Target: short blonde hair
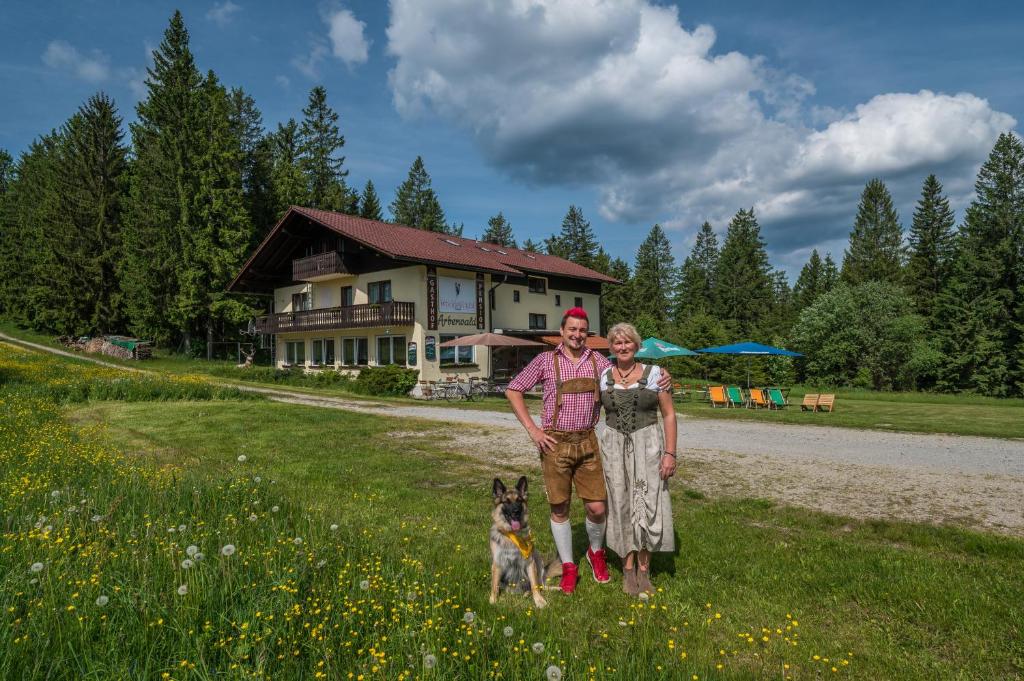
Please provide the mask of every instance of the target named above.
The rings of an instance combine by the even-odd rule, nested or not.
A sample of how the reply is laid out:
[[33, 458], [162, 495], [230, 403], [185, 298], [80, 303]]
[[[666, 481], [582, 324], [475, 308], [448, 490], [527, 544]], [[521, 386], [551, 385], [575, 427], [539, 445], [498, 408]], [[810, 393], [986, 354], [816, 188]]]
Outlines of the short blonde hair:
[[623, 337], [635, 344], [638, 350], [642, 343], [641, 337], [634, 326], [628, 323], [623, 322], [614, 325], [608, 332], [607, 337], [610, 346], [617, 337]]

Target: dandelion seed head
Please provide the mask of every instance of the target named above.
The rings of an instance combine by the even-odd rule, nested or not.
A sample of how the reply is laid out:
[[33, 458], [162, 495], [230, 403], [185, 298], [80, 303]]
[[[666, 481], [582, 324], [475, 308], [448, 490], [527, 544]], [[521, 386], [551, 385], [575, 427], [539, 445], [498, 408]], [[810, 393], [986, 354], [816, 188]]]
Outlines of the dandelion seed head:
[[194, 562], [190, 559], [186, 558], [181, 563], [181, 564], [182, 569], [186, 569], [186, 570], [191, 568], [194, 566]]
[[35, 573], [41, 572], [44, 568], [44, 564], [41, 562], [35, 562], [30, 566], [30, 570]]
[[183, 524], [182, 524], [177, 527], [177, 531], [182, 533], [186, 531], [187, 529], [187, 525]]
[[329, 529], [333, 532], [338, 530], [339, 526], [338, 524], [331, 524]]
[[97, 523], [101, 521], [102, 520], [102, 516], [97, 514], [91, 517], [91, 521], [95, 523]]
[[225, 544], [221, 549], [221, 554], [226, 557], [230, 557], [235, 553], [236, 549], [233, 544]]
[[36, 578], [32, 578], [29, 583], [33, 585], [39, 584], [38, 583], [39, 580]]
[[327, 563], [328, 562], [324, 559], [319, 560], [316, 564], [317, 568], [323, 568]]
[[296, 537], [293, 539], [293, 543], [297, 546], [303, 545], [303, 541], [302, 537]]
[[361, 590], [368, 590], [370, 586], [370, 584], [368, 580], [365, 579], [360, 581], [359, 586]]
[[514, 630], [512, 626], [507, 626], [503, 629], [503, 633], [505, 637], [512, 637], [514, 634]]
[[187, 584], [183, 584], [178, 587], [177, 592], [178, 596], [183, 596], [187, 595], [188, 591], [188, 587]]
[[186, 554], [190, 557], [194, 557], [199, 551], [199, 547], [195, 545], [189, 545], [186, 549]]
[[198, 552], [194, 555], [194, 559], [198, 562], [198, 561], [202, 561], [204, 559], [204, 555], [202, 552]]
[[238, 455], [237, 460], [238, 462], [243, 463], [247, 460], [247, 456], [245, 454], [242, 454]]
[[258, 516], [254, 513], [253, 513], [249, 515], [248, 520], [251, 522], [255, 522], [258, 520]]
[[255, 476], [254, 478], [254, 482], [258, 484], [261, 482], [261, 477], [259, 476]]
[[650, 597], [650, 596], [647, 592], [643, 591], [642, 591], [638, 594], [638, 598], [642, 601], [648, 601]]
[[51, 497], [55, 499], [59, 497], [61, 493], [60, 490], [53, 490], [51, 493]]
[[539, 654], [543, 653], [545, 649], [545, 646], [543, 642], [536, 642], [532, 644], [531, 648], [534, 653]]
[[475, 620], [476, 617], [474, 611], [468, 611], [464, 613], [463, 619], [466, 624], [472, 624]]
[[435, 655], [431, 654], [426, 654], [423, 658], [423, 666], [427, 669], [433, 669], [437, 663], [437, 659]]
[[98, 607], [103, 607], [107, 605], [109, 601], [109, 597], [105, 595], [100, 595], [95, 602]]
[[273, 507], [272, 505], [271, 511], [272, 513], [276, 513], [280, 510], [278, 505], [274, 505]]
[[561, 668], [555, 665], [549, 665], [545, 671], [545, 676], [548, 681], [561, 681], [563, 675]]

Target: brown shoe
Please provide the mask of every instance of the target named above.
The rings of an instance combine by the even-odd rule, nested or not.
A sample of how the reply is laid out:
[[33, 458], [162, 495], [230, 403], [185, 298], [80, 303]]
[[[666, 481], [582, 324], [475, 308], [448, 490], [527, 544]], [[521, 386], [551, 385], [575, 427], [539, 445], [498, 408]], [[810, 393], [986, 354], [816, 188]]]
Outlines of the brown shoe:
[[623, 590], [626, 594], [634, 597], [638, 596], [640, 591], [637, 580], [637, 570], [635, 565], [631, 568], [623, 568]]
[[650, 595], [654, 595], [655, 591], [649, 577], [649, 570], [644, 570], [636, 568], [635, 576], [638, 592], [644, 592]]

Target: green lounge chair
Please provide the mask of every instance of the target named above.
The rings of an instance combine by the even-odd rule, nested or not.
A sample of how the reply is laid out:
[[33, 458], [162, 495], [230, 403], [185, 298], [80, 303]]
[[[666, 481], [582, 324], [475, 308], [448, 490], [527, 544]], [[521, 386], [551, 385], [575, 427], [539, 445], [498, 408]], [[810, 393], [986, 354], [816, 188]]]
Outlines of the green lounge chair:
[[739, 407], [746, 406], [747, 403], [743, 396], [741, 388], [738, 386], [727, 386], [727, 394], [730, 406]]
[[781, 409], [789, 405], [782, 393], [781, 389], [776, 387], [769, 387], [767, 390], [769, 399], [773, 407], [777, 409]]

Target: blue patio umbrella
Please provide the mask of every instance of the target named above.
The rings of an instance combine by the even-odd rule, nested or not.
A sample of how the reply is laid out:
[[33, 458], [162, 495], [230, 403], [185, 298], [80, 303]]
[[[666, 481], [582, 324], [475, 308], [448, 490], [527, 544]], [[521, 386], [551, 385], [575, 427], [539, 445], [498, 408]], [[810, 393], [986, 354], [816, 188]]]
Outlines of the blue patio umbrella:
[[[800, 353], [784, 349], [752, 342], [744, 342], [728, 345], [711, 347], [700, 349], [698, 353], [715, 354], [722, 354], [745, 355], [749, 357], [753, 355], [764, 356], [778, 356], [797, 357], [804, 356]], [[750, 366], [748, 359], [747, 368], [747, 387], [750, 388]]]
[[643, 341], [636, 355], [637, 358], [654, 359], [677, 356], [697, 356], [698, 353], [672, 343], [653, 337]]

